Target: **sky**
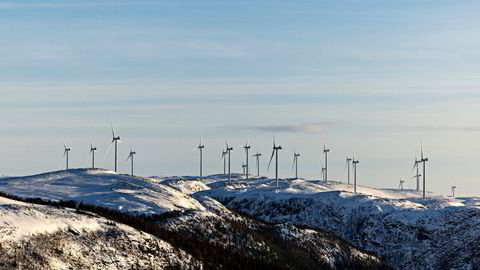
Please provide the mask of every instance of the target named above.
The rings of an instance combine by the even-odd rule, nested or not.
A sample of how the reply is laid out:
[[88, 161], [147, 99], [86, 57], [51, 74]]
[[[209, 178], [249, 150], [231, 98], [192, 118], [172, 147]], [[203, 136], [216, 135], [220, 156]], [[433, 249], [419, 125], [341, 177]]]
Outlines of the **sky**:
[[[458, 196], [480, 195], [478, 168], [480, 148], [480, 73], [480, 3], [473, 1], [420, 0], [388, 1], [373, 0], [289, 1], [222, 1], [86, 0], [0, 1], [0, 136], [1, 142], [0, 173], [4, 175], [27, 175], [64, 169], [63, 142], [71, 147], [70, 167], [88, 167], [90, 140], [98, 147], [97, 166], [113, 170], [113, 151], [107, 152], [111, 139], [112, 123], [123, 142], [119, 147], [119, 172], [128, 173], [130, 168], [126, 159], [130, 149], [136, 150], [135, 169], [137, 175], [198, 175], [198, 152], [192, 151], [202, 137], [205, 144], [204, 174], [223, 172], [221, 153], [226, 137], [235, 148], [232, 154], [232, 170], [241, 173], [245, 155], [240, 147], [249, 137], [253, 152], [262, 152], [261, 174], [273, 177], [274, 169], [266, 170], [275, 131], [277, 143], [285, 148], [280, 152], [280, 177], [292, 177], [293, 151], [299, 152], [299, 176], [309, 179], [319, 179], [323, 160], [323, 143], [329, 147], [329, 179], [346, 182], [345, 158], [354, 154], [359, 161], [357, 183], [375, 187], [398, 188], [399, 180], [404, 178], [407, 189], [416, 187], [411, 171], [416, 154], [420, 158], [420, 143], [429, 161], [427, 165], [427, 190], [449, 195], [451, 185], [456, 185]], [[251, 171], [255, 170], [251, 156]]]

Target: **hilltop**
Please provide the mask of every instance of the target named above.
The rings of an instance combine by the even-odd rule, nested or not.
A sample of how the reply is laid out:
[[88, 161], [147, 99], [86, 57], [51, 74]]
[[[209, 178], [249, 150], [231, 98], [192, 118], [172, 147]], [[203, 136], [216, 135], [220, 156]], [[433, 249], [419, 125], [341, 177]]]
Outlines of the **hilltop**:
[[[98, 233], [99, 245], [109, 245], [121, 241], [135, 243], [143, 239], [116, 238], [117, 232], [112, 233], [110, 227], [128, 230], [134, 234], [147, 236], [158, 243], [138, 254], [134, 249], [129, 251], [120, 244], [118, 251], [104, 251], [107, 247], [94, 248], [98, 255], [114, 253], [113, 259], [98, 265], [115, 269], [164, 269], [168, 268], [183, 269], [340, 269], [348, 268], [365, 269], [389, 269], [375, 254], [363, 251], [331, 233], [321, 229], [299, 227], [288, 223], [270, 223], [235, 213], [210, 196], [200, 193], [223, 188], [236, 189], [235, 185], [228, 185], [222, 176], [201, 179], [184, 177], [154, 177], [150, 178], [134, 177], [99, 169], [77, 169], [40, 174], [32, 176], [3, 178], [0, 182], [0, 192], [13, 198], [44, 204], [43, 206], [21, 203], [5, 199], [0, 205], [6, 209], [6, 215], [16, 214], [11, 205], [26, 205], [46, 211], [45, 220], [56, 220], [57, 215], [66, 214], [52, 230], [36, 230], [44, 227], [40, 219], [21, 216], [11, 223], [29, 232], [20, 235], [9, 243], [16, 251], [18, 246], [33, 239], [44, 239], [34, 253], [24, 253], [22, 262], [39, 261], [53, 269], [67, 269], [76, 263], [75, 254], [71, 255], [70, 249], [81, 250], [89, 245], [85, 233], [92, 242]], [[142, 252], [150, 252], [149, 260], [159, 262], [151, 265], [142, 262]], [[49, 238], [64, 243], [66, 249], [59, 253], [53, 248], [58, 244]], [[98, 258], [92, 257], [88, 262], [97, 265]], [[9, 231], [0, 232], [0, 240]], [[86, 257], [95, 256], [86, 251]], [[125, 258], [125, 253], [129, 253], [130, 259]], [[90, 219], [99, 219], [94, 222]]]

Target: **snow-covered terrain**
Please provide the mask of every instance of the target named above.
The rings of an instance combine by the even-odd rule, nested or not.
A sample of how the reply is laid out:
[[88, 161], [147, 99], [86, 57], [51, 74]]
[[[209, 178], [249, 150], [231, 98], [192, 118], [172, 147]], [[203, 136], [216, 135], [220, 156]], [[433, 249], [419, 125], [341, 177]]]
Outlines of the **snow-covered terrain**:
[[352, 186], [335, 182], [307, 181], [303, 180], [281, 181], [279, 190], [275, 190], [275, 182], [268, 179], [251, 181], [237, 180], [233, 186], [226, 186], [219, 183], [208, 184], [212, 189], [196, 193], [195, 196], [209, 196], [215, 198], [229, 208], [244, 213], [261, 220], [278, 223], [286, 223], [326, 229], [359, 246], [383, 256], [390, 265], [400, 269], [475, 269], [480, 267], [480, 227], [480, 211], [475, 205], [475, 200], [447, 198], [427, 192], [428, 199], [422, 199], [422, 193], [411, 190], [377, 189], [365, 187], [357, 187], [358, 194], [352, 193]]
[[27, 198], [35, 197], [52, 200], [72, 200], [116, 209], [120, 211], [153, 214], [159, 214], [167, 211], [178, 210], [193, 209], [202, 210], [203, 206], [186, 194], [178, 190], [165, 185], [158, 185], [148, 178], [134, 177], [127, 175], [117, 174], [113, 172], [100, 169], [73, 169], [75, 170], [61, 171], [41, 174], [32, 176], [3, 178], [0, 182], [0, 191]]
[[186, 269], [191, 264], [202, 265], [185, 252], [174, 248], [168, 243], [150, 235], [136, 230], [130, 227], [90, 214], [81, 214], [69, 209], [61, 209], [48, 206], [42, 206], [24, 203], [0, 197], [0, 269], [148, 269], [161, 269], [173, 266]]
[[[414, 190], [382, 189], [359, 186], [355, 195], [352, 186], [338, 182], [308, 181], [302, 179], [280, 180], [280, 188], [276, 190], [274, 180], [262, 177], [246, 180], [235, 173], [232, 183], [228, 183], [225, 175], [216, 175], [202, 178], [194, 177], [160, 177], [144, 178], [117, 174], [106, 170], [77, 169], [42, 174], [33, 176], [3, 178], [0, 182], [0, 191], [26, 198], [41, 198], [51, 200], [71, 200], [101, 206], [134, 214], [161, 214], [181, 210], [166, 221], [157, 222], [161, 227], [172, 232], [180, 232], [198, 241], [239, 254], [258, 254], [265, 261], [273, 256], [280, 260], [283, 255], [275, 251], [277, 240], [264, 242], [259, 238], [244, 236], [267, 234], [276, 239], [280, 236], [288, 240], [290, 246], [299, 249], [308, 246], [304, 254], [322, 254], [323, 259], [312, 263], [339, 265], [345, 261], [352, 263], [364, 258], [367, 263], [378, 263], [377, 258], [347, 245], [338, 250], [334, 248], [340, 240], [332, 238], [330, 247], [326, 239], [330, 239], [330, 234], [309, 228], [329, 231], [361, 248], [382, 256], [389, 265], [399, 269], [474, 269], [480, 267], [480, 202], [478, 198], [450, 198], [427, 192], [427, 199], [422, 199], [422, 193]], [[40, 221], [28, 231], [11, 231], [7, 228], [0, 231], [0, 242], [31, 234], [49, 233], [67, 228], [77, 231], [75, 224], [82, 224], [82, 230], [98, 230], [98, 224], [75, 216], [60, 219], [74, 220], [57, 227]], [[38, 217], [25, 213], [3, 218], [5, 222], [29, 224]], [[267, 225], [256, 220], [271, 222], [278, 225]], [[250, 217], [240, 216], [230, 210], [245, 214]]]
[[[0, 232], [0, 248], [5, 248], [2, 260], [9, 264], [7, 268], [29, 268], [13, 264], [20, 250], [24, 257], [23, 261], [38, 260], [32, 269], [44, 268], [63, 269], [70, 267], [80, 269], [89, 264], [95, 265], [89, 269], [162, 269], [167, 266], [218, 269], [340, 269], [348, 268], [365, 269], [386, 269], [383, 261], [374, 255], [357, 248], [328, 232], [320, 230], [304, 229], [288, 224], [268, 224], [234, 213], [212, 197], [201, 193], [215, 190], [233, 192], [254, 187], [248, 182], [235, 182], [231, 185], [227, 184], [223, 175], [219, 175], [202, 179], [191, 177], [163, 177], [147, 178], [133, 177], [98, 169], [76, 169], [23, 177], [10, 177], [0, 180], [0, 191], [24, 198], [39, 198], [56, 201], [76, 201], [116, 210], [134, 217], [127, 219], [135, 223], [138, 229], [148, 229], [151, 235], [146, 234], [127, 226], [101, 218], [95, 214], [50, 206], [38, 206], [4, 199], [5, 205], [2, 219], [6, 224]], [[254, 189], [268, 189], [271, 180], [260, 178], [251, 181], [257, 182]], [[39, 243], [33, 247], [26, 243]], [[135, 222], [135, 214], [148, 214], [138, 216]]]

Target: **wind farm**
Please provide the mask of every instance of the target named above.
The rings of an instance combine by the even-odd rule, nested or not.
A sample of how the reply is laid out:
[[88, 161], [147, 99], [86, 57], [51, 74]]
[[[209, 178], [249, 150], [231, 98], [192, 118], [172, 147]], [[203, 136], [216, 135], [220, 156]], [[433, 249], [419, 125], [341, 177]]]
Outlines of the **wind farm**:
[[61, 270], [80, 269], [103, 270], [305, 270], [309, 269], [408, 270], [480, 270], [480, 184], [478, 172], [480, 97], [479, 22], [480, 1], [260, 1], [48, 0], [4, 0], [0, 5], [0, 95], [0, 269], [29, 270]]

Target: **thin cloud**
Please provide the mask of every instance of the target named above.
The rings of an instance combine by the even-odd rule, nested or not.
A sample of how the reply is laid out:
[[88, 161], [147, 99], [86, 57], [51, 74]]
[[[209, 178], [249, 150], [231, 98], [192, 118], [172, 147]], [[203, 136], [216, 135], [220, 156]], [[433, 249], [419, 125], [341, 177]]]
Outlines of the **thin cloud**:
[[330, 122], [316, 122], [314, 123], [294, 124], [276, 125], [254, 126], [234, 127], [230, 126], [226, 127], [222, 127], [222, 129], [236, 130], [255, 130], [265, 132], [274, 132], [297, 133], [321, 133], [325, 131], [325, 130], [334, 124]]

